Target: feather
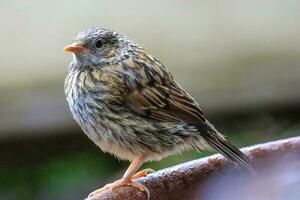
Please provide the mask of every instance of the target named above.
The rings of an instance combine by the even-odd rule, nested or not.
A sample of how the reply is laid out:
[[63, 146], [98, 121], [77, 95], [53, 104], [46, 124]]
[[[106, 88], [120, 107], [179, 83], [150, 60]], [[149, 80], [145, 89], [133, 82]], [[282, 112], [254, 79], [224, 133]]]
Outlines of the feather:
[[197, 127], [203, 139], [213, 148], [231, 160], [237, 163], [253, 173], [256, 171], [249, 165], [249, 160], [242, 152], [227, 141], [221, 135], [205, 118], [198, 104], [189, 94], [184, 91], [178, 83], [174, 81], [172, 76], [160, 62], [151, 62], [147, 56], [139, 56], [130, 60], [130, 63], [124, 63], [124, 69], [123, 86], [127, 92], [124, 96], [126, 103], [131, 110], [147, 117], [161, 121], [174, 122], [184, 122]]

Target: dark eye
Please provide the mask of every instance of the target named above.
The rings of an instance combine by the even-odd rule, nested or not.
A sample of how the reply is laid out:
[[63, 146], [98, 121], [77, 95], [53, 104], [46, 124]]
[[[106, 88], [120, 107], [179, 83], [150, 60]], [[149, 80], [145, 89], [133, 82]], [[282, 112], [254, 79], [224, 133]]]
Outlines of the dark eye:
[[97, 40], [95, 44], [95, 47], [98, 48], [102, 48], [103, 46], [103, 42], [101, 40]]

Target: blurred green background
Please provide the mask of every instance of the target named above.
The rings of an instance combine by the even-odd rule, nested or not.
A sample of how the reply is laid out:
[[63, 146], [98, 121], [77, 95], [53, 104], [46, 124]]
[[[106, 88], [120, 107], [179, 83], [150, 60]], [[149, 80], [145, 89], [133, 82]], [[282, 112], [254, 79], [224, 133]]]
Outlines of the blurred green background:
[[[169, 67], [179, 83], [195, 97], [212, 123], [234, 143], [239, 146], [243, 146], [298, 135], [300, 129], [300, 1], [295, 0], [233, 1], [204, 1], [188, 0], [116, 1], [110, 0], [76, 1], [0, 0], [0, 56], [0, 187], [0, 200], [15, 200], [19, 199], [42, 200], [53, 199], [60, 200], [83, 199], [90, 192], [108, 182], [120, 177], [130, 163], [123, 161], [119, 161], [107, 154], [103, 154], [82, 132], [72, 119], [65, 100], [63, 89], [63, 79], [72, 56], [63, 52], [63, 47], [69, 44], [77, 31], [90, 26], [106, 27], [125, 34], [142, 45]], [[181, 155], [173, 156], [159, 162], [147, 163], [145, 167], [159, 169], [189, 160], [208, 155], [208, 153], [187, 152]]]

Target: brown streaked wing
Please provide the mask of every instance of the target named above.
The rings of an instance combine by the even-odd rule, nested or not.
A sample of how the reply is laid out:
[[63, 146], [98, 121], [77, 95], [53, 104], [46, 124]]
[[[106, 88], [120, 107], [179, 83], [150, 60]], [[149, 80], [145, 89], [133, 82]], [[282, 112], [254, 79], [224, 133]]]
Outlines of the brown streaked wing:
[[[180, 87], [173, 79], [169, 72], [167, 72], [164, 66], [158, 62], [148, 62], [148, 59], [135, 61], [131, 60], [131, 63], [124, 63], [124, 80], [123, 82], [128, 93], [126, 93], [124, 99], [129, 107], [134, 111], [148, 117], [160, 120], [178, 122], [182, 121], [197, 125], [201, 125], [206, 121], [201, 110], [195, 100]], [[148, 63], [152, 63], [150, 67]], [[129, 67], [133, 65], [136, 67]]]

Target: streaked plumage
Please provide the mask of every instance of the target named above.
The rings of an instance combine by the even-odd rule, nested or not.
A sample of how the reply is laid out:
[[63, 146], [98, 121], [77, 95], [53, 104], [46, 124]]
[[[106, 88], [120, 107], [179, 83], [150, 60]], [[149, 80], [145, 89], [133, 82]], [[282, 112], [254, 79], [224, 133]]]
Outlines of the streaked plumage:
[[[169, 155], [180, 152], [185, 149], [193, 149], [199, 151], [206, 149], [215, 150], [237, 163], [253, 172], [253, 169], [249, 166], [247, 157], [235, 147], [225, 140], [223, 136], [208, 122], [196, 101], [179, 86], [165, 66], [149, 54], [141, 47], [120, 34], [112, 31], [100, 28], [91, 28], [80, 32], [76, 36], [73, 43], [82, 45], [79, 52], [74, 51], [74, 57], [67, 74], [65, 81], [65, 91], [70, 108], [74, 118], [91, 140], [105, 152], [108, 152], [122, 159], [134, 160], [144, 155], [150, 160], [158, 160]], [[100, 48], [95, 47], [96, 42]]]

